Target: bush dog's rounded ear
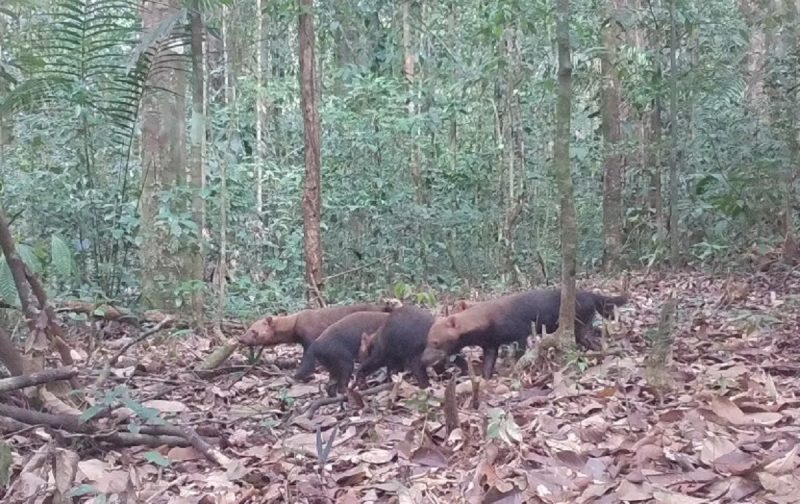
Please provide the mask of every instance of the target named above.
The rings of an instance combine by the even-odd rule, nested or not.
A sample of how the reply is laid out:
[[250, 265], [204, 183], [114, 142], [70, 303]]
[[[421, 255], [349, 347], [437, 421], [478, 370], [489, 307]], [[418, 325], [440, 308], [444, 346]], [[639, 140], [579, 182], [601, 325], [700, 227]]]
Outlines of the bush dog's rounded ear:
[[446, 323], [447, 327], [455, 328], [456, 326], [456, 319], [454, 316], [450, 316], [449, 318], [448, 316]]
[[270, 317], [267, 317], [266, 322], [270, 326], [274, 324], [274, 321], [272, 316], [268, 316]]

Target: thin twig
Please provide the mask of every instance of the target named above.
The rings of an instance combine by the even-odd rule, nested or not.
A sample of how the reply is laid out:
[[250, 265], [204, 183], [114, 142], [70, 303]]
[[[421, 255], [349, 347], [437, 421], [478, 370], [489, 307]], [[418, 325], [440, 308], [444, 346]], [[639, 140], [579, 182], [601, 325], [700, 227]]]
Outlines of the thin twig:
[[[347, 395], [339, 395], [334, 397], [327, 397], [318, 399], [311, 402], [305, 412], [305, 415], [309, 418], [311, 418], [319, 408], [323, 406], [342, 403], [347, 400]], [[364, 396], [369, 395], [373, 395], [383, 391], [391, 390], [395, 384], [391, 382], [378, 385], [360, 392], [360, 395]]]
[[95, 382], [95, 387], [99, 388], [108, 377], [110, 373], [110, 369], [127, 350], [133, 346], [141, 342], [148, 337], [158, 332], [166, 325], [172, 322], [173, 320], [172, 316], [167, 316], [160, 322], [150, 329], [144, 332], [139, 336], [127, 344], [111, 357], [104, 367], [102, 371]]

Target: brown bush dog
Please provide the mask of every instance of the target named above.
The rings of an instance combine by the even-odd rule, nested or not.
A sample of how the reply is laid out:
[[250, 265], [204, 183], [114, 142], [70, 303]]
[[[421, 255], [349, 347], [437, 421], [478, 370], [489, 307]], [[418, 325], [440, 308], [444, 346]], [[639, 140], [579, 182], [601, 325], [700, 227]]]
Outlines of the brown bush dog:
[[388, 313], [397, 307], [399, 303], [392, 301], [378, 304], [363, 303], [359, 304], [332, 306], [325, 308], [303, 310], [290, 315], [265, 317], [254, 322], [238, 339], [240, 344], [250, 346], [274, 346], [280, 344], [300, 344], [303, 348], [304, 352], [309, 346], [326, 328], [350, 314], [358, 312], [383, 312]]
[[[505, 296], [478, 304], [463, 312], [436, 320], [428, 333], [427, 344], [422, 357], [422, 365], [430, 365], [466, 346], [481, 346], [484, 354], [483, 377], [489, 379], [493, 374], [499, 346], [516, 341], [526, 343], [533, 323], [540, 334], [543, 327], [551, 334], [558, 326], [561, 290], [557, 289], [538, 289]], [[586, 291], [577, 291], [576, 296], [576, 310], [575, 333], [576, 343], [586, 348], [597, 348], [598, 340], [593, 337], [592, 324], [595, 312], [609, 319], [613, 313], [613, 307], [625, 304], [628, 299], [624, 296], [606, 296]]]
[[419, 386], [426, 389], [430, 384], [426, 369], [421, 360], [422, 354], [426, 347], [428, 333], [434, 322], [434, 316], [428, 311], [412, 305], [406, 305], [391, 312], [382, 327], [376, 332], [364, 334], [361, 341], [360, 351], [361, 365], [357, 373], [358, 379], [363, 379], [370, 374], [385, 366], [387, 370], [387, 377], [393, 372], [404, 369], [409, 370], [414, 376]]
[[301, 363], [295, 373], [294, 378], [299, 381], [308, 381], [314, 373], [317, 361], [329, 372], [330, 380], [326, 388], [328, 395], [332, 397], [346, 390], [354, 369], [354, 362], [358, 358], [362, 337], [365, 332], [376, 332], [384, 323], [390, 314], [383, 312], [357, 312], [348, 315], [325, 329], [319, 337], [311, 343], [304, 353]]

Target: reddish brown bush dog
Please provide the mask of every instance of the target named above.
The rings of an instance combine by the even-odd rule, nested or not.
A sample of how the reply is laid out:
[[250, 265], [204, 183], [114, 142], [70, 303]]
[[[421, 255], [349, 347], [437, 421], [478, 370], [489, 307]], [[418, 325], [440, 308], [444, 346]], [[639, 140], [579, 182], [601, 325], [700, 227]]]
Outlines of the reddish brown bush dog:
[[294, 376], [295, 380], [304, 381], [309, 379], [314, 372], [316, 361], [328, 370], [330, 378], [326, 391], [331, 396], [344, 392], [353, 373], [354, 363], [358, 356], [363, 333], [377, 331], [387, 319], [389, 313], [375, 312], [356, 312], [345, 317], [326, 328], [318, 338], [312, 342], [304, 353], [301, 363]]
[[[544, 326], [548, 333], [553, 332], [558, 326], [561, 289], [540, 289], [505, 296], [477, 304], [462, 312], [438, 319], [433, 324], [428, 334], [427, 344], [422, 356], [422, 364], [430, 365], [466, 346], [481, 346], [484, 354], [483, 376], [488, 379], [493, 374], [499, 346], [516, 341], [526, 342], [533, 323], [539, 333]], [[592, 322], [596, 312], [608, 319], [613, 313], [613, 307], [625, 304], [628, 300], [623, 296], [609, 297], [586, 291], [579, 291], [576, 295], [575, 339], [578, 344], [587, 348], [596, 348], [598, 343], [592, 336]]]
[[317, 339], [325, 329], [348, 315], [358, 312], [391, 312], [397, 305], [394, 301], [380, 304], [363, 304], [343, 305], [317, 309], [307, 309], [290, 315], [265, 317], [254, 322], [238, 339], [240, 344], [250, 346], [274, 346], [280, 344], [300, 344], [305, 351], [313, 341]]

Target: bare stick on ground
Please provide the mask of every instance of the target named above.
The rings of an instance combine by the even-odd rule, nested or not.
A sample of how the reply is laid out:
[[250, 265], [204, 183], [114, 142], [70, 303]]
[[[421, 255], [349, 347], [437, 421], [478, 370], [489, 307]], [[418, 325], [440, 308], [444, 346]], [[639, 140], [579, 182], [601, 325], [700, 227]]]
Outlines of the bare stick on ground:
[[32, 386], [38, 385], [55, 381], [66, 380], [77, 376], [78, 372], [77, 368], [71, 367], [66, 367], [62, 368], [52, 369], [25, 375], [17, 376], [10, 378], [0, 379], [0, 392], [6, 392]]
[[148, 337], [160, 331], [167, 324], [171, 323], [172, 319], [171, 317], [167, 317], [150, 329], [144, 332], [139, 336], [127, 344], [111, 357], [104, 367], [102, 371], [95, 382], [95, 387], [98, 388], [103, 384], [110, 374], [110, 369], [116, 362], [128, 349], [144, 340]]
[[193, 430], [188, 428], [168, 425], [148, 426], [141, 426], [138, 434], [119, 432], [108, 434], [101, 434], [93, 425], [81, 422], [79, 417], [75, 415], [56, 415], [0, 404], [0, 415], [31, 425], [43, 425], [73, 433], [94, 436], [96, 439], [114, 443], [118, 442], [122, 444], [141, 444], [152, 445], [155, 441], [172, 446], [183, 446], [190, 445], [199, 451], [209, 460], [223, 467], [230, 463], [230, 459], [213, 447]]

